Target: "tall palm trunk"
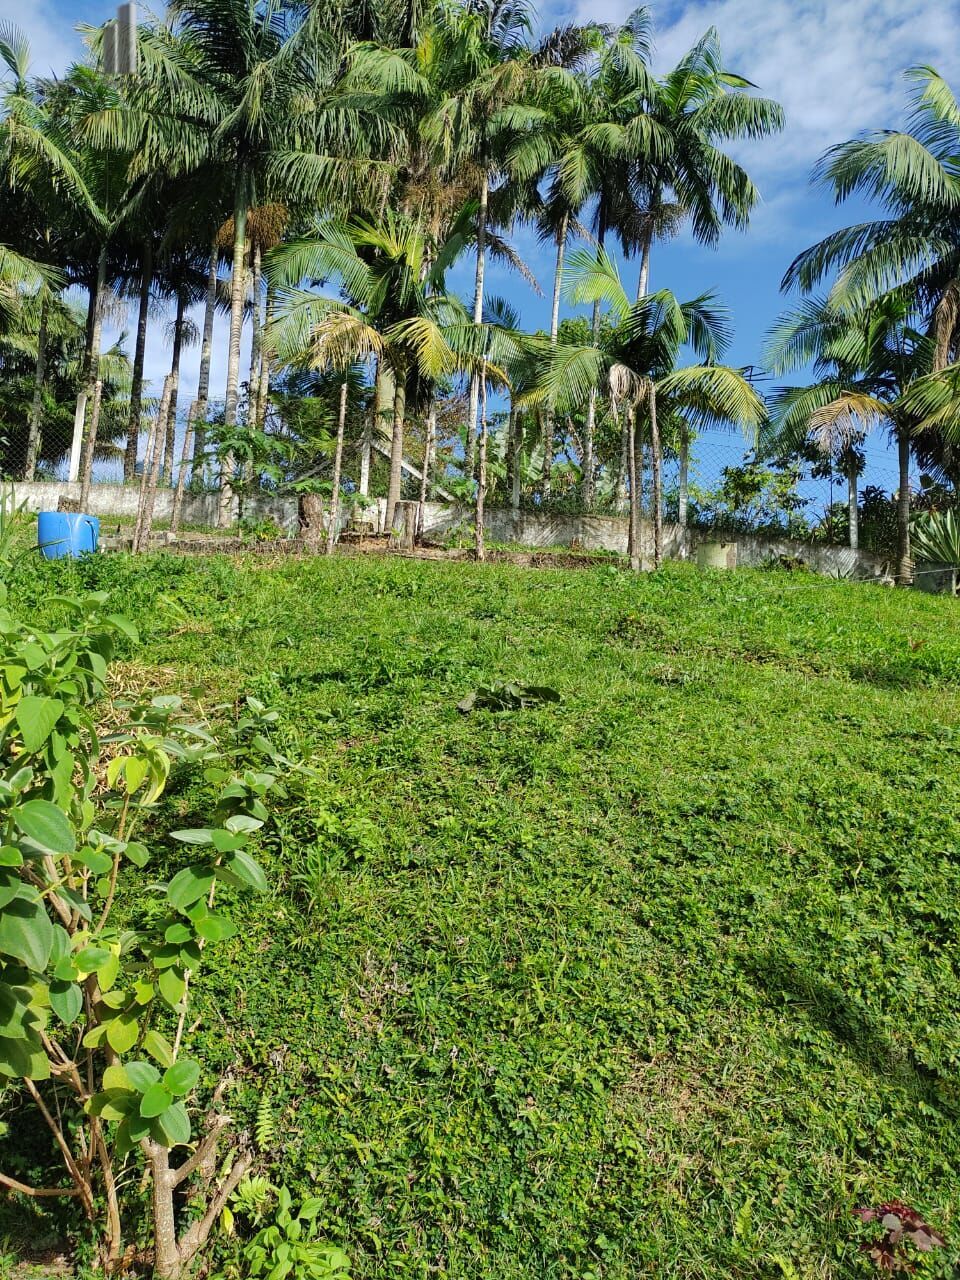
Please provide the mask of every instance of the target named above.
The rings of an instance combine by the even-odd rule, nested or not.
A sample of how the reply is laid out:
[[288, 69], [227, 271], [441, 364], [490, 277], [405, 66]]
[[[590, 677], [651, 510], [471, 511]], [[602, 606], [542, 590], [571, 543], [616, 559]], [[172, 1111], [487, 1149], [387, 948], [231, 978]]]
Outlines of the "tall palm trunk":
[[487, 455], [488, 435], [487, 412], [487, 385], [486, 370], [484, 368], [480, 384], [480, 431], [475, 520], [475, 554], [478, 561], [485, 560], [485, 503], [487, 483]]
[[[224, 422], [228, 434], [237, 425], [238, 409], [240, 364], [245, 284], [246, 232], [248, 209], [245, 194], [238, 197], [234, 212], [234, 239], [232, 265], [231, 310]], [[229, 453], [222, 457], [218, 525], [225, 528], [232, 520], [233, 494], [232, 483], [234, 464], [234, 458]]]
[[218, 278], [218, 266], [219, 258], [217, 236], [212, 243], [206, 295], [198, 385], [194, 414], [193, 471], [195, 475], [198, 467], [203, 468], [206, 445], [205, 423], [208, 405]]
[[325, 554], [332, 556], [339, 532], [340, 504], [340, 491], [347, 407], [348, 383], [345, 379], [341, 386], [338, 422], [334, 459], [330, 512]]
[[102, 403], [102, 395], [103, 387], [102, 380], [98, 378], [94, 386], [91, 402], [90, 417], [84, 449], [84, 456], [81, 474], [80, 507], [85, 512], [89, 498]]
[[[473, 323], [478, 326], [482, 321], [483, 315], [487, 228], [489, 197], [489, 173], [484, 169], [481, 185], [477, 229], [477, 251]], [[474, 371], [471, 377], [468, 421], [465, 445], [465, 476], [470, 479], [473, 475], [476, 459], [476, 428], [480, 394], [480, 375]]]
[[681, 555], [686, 557], [686, 531], [688, 526], [689, 506], [689, 464], [690, 442], [686, 429], [682, 427], [679, 448], [678, 510], [678, 523], [684, 539], [681, 549]]
[[629, 523], [628, 550], [631, 570], [635, 572], [640, 570], [640, 500], [636, 448], [636, 435], [634, 410], [632, 404], [627, 410], [625, 415], [628, 458], [629, 496]]
[[[264, 430], [269, 400], [271, 370], [270, 357], [266, 348], [262, 345], [261, 356], [261, 368], [257, 407], [257, 414], [255, 424], [259, 430]], [[273, 314], [274, 296], [268, 283], [265, 304], [265, 324], [269, 325]]]
[[124, 457], [124, 482], [130, 482], [135, 476], [141, 426], [143, 384], [149, 316], [150, 293], [153, 281], [153, 260], [152, 247], [148, 240], [142, 258], [136, 345], [131, 386], [126, 447]]
[[847, 474], [848, 496], [848, 513], [849, 547], [853, 550], [857, 550], [859, 545], [858, 481], [857, 466], [855, 459], [851, 458], [848, 465]]
[[550, 501], [552, 486], [552, 475], [554, 456], [554, 423], [552, 414], [548, 410], [544, 413], [537, 415], [541, 425], [541, 432], [543, 443], [542, 494], [544, 501]]
[[641, 301], [649, 293], [649, 281], [650, 263], [653, 233], [652, 224], [644, 228], [641, 240], [641, 260], [638, 284], [637, 302]]
[[[589, 394], [584, 435], [584, 469], [585, 477], [584, 496], [587, 509], [591, 506], [593, 498], [593, 461], [592, 463], [596, 423], [597, 397], [598, 393], [597, 386], [592, 386]], [[593, 305], [592, 320], [592, 341], [595, 346], [599, 340], [600, 322], [600, 303], [598, 299]], [[604, 248], [605, 234], [605, 227], [602, 220], [599, 230], [598, 253]], [[590, 467], [586, 467], [588, 454], [590, 459]]]
[[404, 435], [405, 400], [406, 392], [404, 371], [396, 370], [395, 375], [393, 417], [393, 424], [391, 441], [390, 470], [386, 509], [385, 527], [387, 532], [392, 531], [396, 510], [401, 494]]
[[511, 507], [514, 512], [518, 511], [520, 506], [521, 486], [521, 466], [522, 432], [520, 426], [520, 421], [515, 404], [511, 401], [509, 423], [509, 455]]
[[263, 328], [260, 296], [262, 285], [262, 254], [259, 242], [254, 242], [252, 249], [252, 333], [248, 399], [248, 422], [251, 427], [256, 427], [259, 423], [259, 401], [261, 376], [262, 338]]
[[[550, 337], [551, 347], [556, 347], [558, 339], [560, 302], [564, 263], [569, 221], [568, 215], [564, 212], [556, 236], [556, 257], [551, 314]], [[553, 458], [554, 418], [554, 407], [551, 402], [547, 407], [544, 423], [544, 455], [543, 488], [544, 498], [550, 498]], [[585, 477], [592, 468], [592, 450], [593, 442], [591, 437], [585, 447], [591, 460], [589, 469], [585, 460], [584, 473]], [[589, 506], [587, 495], [587, 485], [585, 479], [585, 498]]]
[[662, 563], [663, 551], [662, 473], [662, 457], [660, 436], [658, 424], [656, 390], [655, 385], [651, 380], [648, 397], [651, 432], [653, 524], [654, 532], [654, 568], [659, 569]]
[[910, 495], [909, 490], [910, 438], [908, 430], [903, 426], [897, 426], [899, 483], [897, 509], [897, 569], [896, 578], [899, 585], [909, 585], [913, 579], [913, 570], [910, 558]]
[[103, 246], [99, 256], [96, 276], [90, 292], [87, 322], [87, 343], [85, 355], [84, 382], [77, 401], [68, 479], [74, 483], [80, 476], [81, 451], [87, 409], [92, 400], [99, 375], [99, 368], [103, 313], [103, 295], [105, 290], [107, 263], [107, 247]]
[[436, 440], [436, 415], [435, 398], [431, 396], [425, 427], [425, 443], [419, 503], [417, 517], [416, 538], [418, 542], [422, 539], [424, 530], [425, 512], [425, 506], [429, 495], [430, 477], [434, 463], [434, 459]]
[[173, 381], [169, 408], [166, 421], [163, 463], [163, 481], [168, 486], [172, 486], [173, 467], [176, 441], [176, 420], [178, 399], [179, 376], [181, 363], [186, 307], [186, 300], [182, 291], [178, 296], [174, 327], [172, 357], [170, 370]]
[[42, 296], [37, 345], [37, 356], [34, 373], [34, 389], [30, 413], [26, 454], [23, 476], [24, 481], [33, 481], [35, 474], [40, 441], [43, 406], [43, 394], [46, 378], [50, 299], [49, 291], [44, 287]]

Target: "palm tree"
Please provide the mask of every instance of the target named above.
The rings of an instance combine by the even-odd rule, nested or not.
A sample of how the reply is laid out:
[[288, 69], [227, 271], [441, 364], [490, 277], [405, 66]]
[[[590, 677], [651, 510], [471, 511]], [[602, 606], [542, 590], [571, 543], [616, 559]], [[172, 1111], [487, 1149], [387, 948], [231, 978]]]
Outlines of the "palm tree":
[[880, 424], [887, 425], [898, 446], [897, 556], [899, 581], [910, 581], [910, 477], [911, 441], [921, 415], [912, 397], [914, 384], [932, 366], [935, 340], [913, 327], [914, 309], [908, 290], [900, 288], [851, 315], [823, 298], [811, 298], [780, 319], [767, 341], [766, 362], [775, 375], [812, 364], [816, 381], [803, 387], [781, 387], [773, 396], [770, 429], [766, 434], [768, 446], [794, 447], [805, 437], [811, 437], [823, 452], [839, 452], [847, 466], [851, 548], [858, 544], [856, 448], [863, 436]]
[[65, 119], [29, 80], [30, 47], [16, 28], [0, 28], [0, 61], [7, 79], [1, 107], [3, 125], [0, 160], [7, 185], [6, 199], [10, 202], [4, 224], [15, 231], [16, 244], [5, 245], [0, 306], [9, 306], [25, 288], [34, 289], [39, 300], [34, 389], [23, 469], [23, 479], [33, 480], [40, 444], [44, 388], [47, 372], [47, 346], [67, 262], [67, 246], [71, 243], [78, 219], [98, 225], [104, 220], [80, 170], [78, 157]]
[[724, 67], [718, 33], [711, 27], [670, 72], [655, 81], [647, 108], [651, 124], [660, 144], [647, 155], [639, 155], [632, 162], [628, 183], [622, 185], [628, 199], [617, 215], [625, 252], [632, 246], [640, 251], [638, 298], [648, 291], [651, 250], [655, 239], [675, 234], [681, 224], [688, 222], [699, 244], [715, 245], [724, 224], [744, 229], [760, 195], [743, 167], [721, 148], [723, 143], [745, 138], [759, 139], [783, 129], [783, 111], [775, 101], [752, 95], [753, 83]]
[[[622, 422], [630, 482], [630, 550], [632, 567], [640, 567], [640, 490], [636, 461], [636, 428], [644, 419], [650, 430], [653, 462], [654, 564], [658, 568], [663, 558], [662, 493], [660, 433], [661, 419], [691, 418], [701, 423], [734, 423], [755, 434], [764, 418], [764, 403], [740, 371], [715, 363], [730, 340], [726, 315], [709, 294], [681, 304], [671, 292], [663, 290], [630, 303], [613, 260], [602, 249], [597, 258], [583, 250], [571, 258], [571, 302], [606, 302], [613, 322], [595, 345], [544, 347], [540, 386], [535, 395], [571, 405], [585, 403], [592, 387], [606, 389], [612, 415]], [[703, 363], [685, 366], [678, 363], [682, 349], [688, 345]]]
[[[248, 0], [178, 0], [169, 7], [170, 33], [148, 31], [140, 40], [159, 73], [145, 76], [124, 110], [100, 125], [111, 136], [140, 144], [132, 172], [139, 175], [163, 165], [173, 177], [183, 174], [224, 193], [233, 228], [231, 309], [225, 401], [225, 429], [229, 435], [238, 420], [241, 339], [245, 301], [249, 210], [278, 199], [290, 206], [343, 205], [353, 190], [369, 190], [379, 177], [378, 154], [384, 131], [372, 113], [330, 102], [341, 51], [336, 36], [324, 29], [321, 8], [295, 13], [292, 6], [250, 4]], [[227, 458], [223, 466], [220, 518], [225, 523], [231, 510], [230, 464]]]
[[[388, 210], [376, 225], [359, 217], [347, 223], [321, 222], [311, 236], [289, 241], [268, 255], [267, 274], [278, 294], [276, 315], [271, 324], [271, 348], [287, 354], [319, 341], [322, 360], [340, 367], [345, 353], [334, 359], [334, 336], [342, 329], [349, 354], [358, 335], [371, 329], [379, 335], [379, 350], [365, 338], [367, 351], [378, 356], [378, 384], [388, 373], [393, 390], [390, 471], [386, 517], [388, 530], [392, 525], [401, 490], [408, 397], [428, 397], [434, 381], [458, 369], [471, 348], [470, 328], [461, 303], [443, 291], [443, 278], [448, 259], [443, 246], [434, 245], [418, 221]], [[337, 280], [347, 302], [297, 287], [304, 281]]]
[[960, 168], [960, 104], [942, 77], [929, 67], [916, 67], [907, 72], [912, 108], [909, 131], [881, 131], [828, 149], [817, 168], [820, 181], [832, 188], [838, 203], [855, 194], [878, 200], [888, 216], [862, 222], [833, 233], [795, 258], [784, 278], [784, 288], [796, 285], [809, 292], [834, 271], [838, 274], [826, 298], [832, 306], [856, 312], [894, 289], [906, 289], [924, 323], [931, 325], [934, 341], [933, 372], [960, 357]]

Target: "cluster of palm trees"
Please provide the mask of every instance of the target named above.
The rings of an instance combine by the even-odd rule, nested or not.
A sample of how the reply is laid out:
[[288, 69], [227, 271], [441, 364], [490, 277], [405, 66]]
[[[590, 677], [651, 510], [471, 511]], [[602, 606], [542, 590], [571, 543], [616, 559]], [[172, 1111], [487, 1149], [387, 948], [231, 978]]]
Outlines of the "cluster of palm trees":
[[[474, 501], [479, 555], [489, 494], [547, 505], [573, 490], [581, 509], [630, 509], [631, 556], [639, 561], [639, 515], [648, 458], [656, 562], [663, 556], [663, 455], [667, 448], [680, 460], [679, 522], [686, 522], [689, 442], [704, 425], [734, 423], [782, 447], [813, 436], [843, 460], [855, 491], [859, 440], [874, 419], [891, 423], [905, 464], [922, 451], [950, 469], [958, 327], [957, 104], [933, 72], [919, 78], [914, 132], [847, 144], [829, 155], [822, 172], [841, 198], [856, 189], [886, 199], [891, 218], [839, 233], [797, 259], [787, 280], [809, 290], [839, 269], [830, 292], [783, 318], [770, 342], [773, 371], [813, 364], [817, 383], [778, 391], [771, 414], [742, 371], [723, 364], [730, 318], [710, 294], [686, 301], [649, 284], [657, 244], [684, 227], [706, 245], [748, 222], [759, 195], [730, 148], [780, 129], [781, 109], [726, 67], [712, 29], [665, 75], [651, 70], [649, 12], [641, 7], [620, 27], [568, 25], [538, 36], [527, 0], [383, 0], [171, 0], [165, 19], [139, 25], [137, 73], [110, 77], [100, 70], [101, 31], [87, 31], [91, 57], [58, 80], [30, 79], [24, 43], [8, 31], [0, 39], [7, 70], [0, 158], [5, 243], [0, 248], [0, 361], [31, 399], [7, 434], [5, 470], [29, 478], [64, 458], [63, 419], [72, 419], [72, 462], [88, 487], [96, 458], [113, 449], [132, 481], [144, 446], [143, 472], [155, 480], [210, 478], [219, 486], [221, 522], [231, 520], [236, 490], [267, 477], [296, 489], [366, 494], [382, 483], [390, 527], [402, 497], [453, 493]], [[488, 290], [487, 267], [495, 259], [535, 284], [511, 241], [517, 226], [532, 227], [556, 258], [549, 330], [523, 333], [514, 307]], [[149, 334], [161, 314], [170, 321], [171, 365], [159, 406], [145, 399], [144, 366]], [[105, 321], [119, 296], [136, 310], [134, 351], [102, 350]], [[225, 387], [210, 394], [218, 310], [228, 318]], [[200, 379], [188, 400], [179, 387], [182, 350], [201, 342]], [[472, 297], [458, 297], [451, 274], [465, 259], [473, 265]], [[583, 314], [560, 322], [562, 295]], [[245, 329], [250, 333], [250, 369], [241, 369]], [[68, 302], [81, 289], [86, 315]]]
[[[811, 439], [823, 453], [837, 456], [849, 479], [850, 546], [857, 546], [857, 480], [863, 463], [861, 448], [869, 431], [885, 426], [895, 442], [899, 459], [897, 569], [900, 581], [910, 580], [910, 465], [914, 457], [956, 502], [960, 483], [960, 105], [947, 83], [930, 67], [908, 71], [912, 108], [908, 131], [885, 131], [835, 146], [822, 158], [818, 175], [840, 202], [855, 193], [879, 203], [885, 216], [840, 229], [798, 256], [785, 274], [784, 288], [799, 287], [805, 297], [777, 323], [769, 338], [766, 363], [777, 374], [812, 366], [814, 381], [802, 386], [783, 386], [773, 395], [764, 432], [774, 447], [791, 447]], [[814, 292], [826, 281], [829, 286], [823, 294]]]
[[[24, 44], [8, 32], [0, 45], [8, 70], [3, 129], [4, 293], [18, 313], [3, 316], [3, 347], [34, 358], [36, 392], [18, 472], [30, 479], [40, 464], [60, 461], [45, 415], [54, 373], [53, 318], [69, 313], [83, 336], [75, 415], [81, 480], [105, 447], [123, 450], [125, 477], [133, 479], [151, 408], [143, 393], [148, 330], [161, 309], [172, 317], [170, 373], [145, 465], [168, 479], [174, 475], [181, 353], [186, 342], [202, 340], [201, 373], [188, 413], [184, 462], [214, 458], [225, 520], [251, 444], [292, 383], [330, 405], [319, 416], [331, 445], [360, 416], [355, 487], [365, 493], [381, 452], [387, 458], [388, 520], [407, 484], [429, 493], [454, 469], [476, 500], [481, 547], [485, 492], [499, 475], [515, 497], [522, 485], [548, 500], [555, 474], [575, 474], [587, 508], [605, 494], [637, 499], [636, 442], [652, 447], [656, 485], [663, 438], [712, 418], [757, 425], [761, 403], [739, 373], [718, 364], [726, 323], [707, 297], [683, 305], [667, 292], [647, 292], [656, 242], [687, 223], [701, 242], [714, 243], [725, 225], [746, 226], [758, 193], [726, 144], [778, 130], [781, 110], [725, 67], [712, 30], [664, 77], [650, 70], [650, 15], [640, 8], [621, 27], [565, 26], [538, 37], [525, 0], [448, 0], [420, 4], [304, 3], [291, 0], [172, 0], [165, 20], [139, 26], [137, 74], [117, 79], [97, 69], [102, 32], [89, 31], [90, 59], [57, 81], [29, 79]], [[485, 287], [488, 262], [497, 258], [531, 279], [509, 238], [524, 223], [555, 246], [556, 271], [550, 332], [524, 335], [514, 312]], [[111, 353], [101, 350], [105, 318], [116, 295], [134, 301], [135, 347], [126, 365], [126, 424], [104, 419]], [[223, 408], [211, 413], [210, 372], [218, 307], [230, 315]], [[303, 413], [281, 419], [286, 474], [310, 481], [311, 440], [296, 440]], [[560, 333], [561, 290], [590, 308], [586, 329]], [[449, 286], [450, 272], [466, 254], [475, 262], [473, 297], [463, 302]], [[613, 240], [637, 270], [636, 302], [630, 303], [607, 247]], [[85, 291], [87, 315], [79, 318], [62, 300], [71, 285]], [[675, 361], [689, 340], [705, 362], [678, 371]], [[244, 326], [252, 330], [250, 374], [240, 369]], [[459, 404], [460, 447], [451, 446], [451, 403]], [[203, 331], [194, 333], [188, 313], [204, 303]]]

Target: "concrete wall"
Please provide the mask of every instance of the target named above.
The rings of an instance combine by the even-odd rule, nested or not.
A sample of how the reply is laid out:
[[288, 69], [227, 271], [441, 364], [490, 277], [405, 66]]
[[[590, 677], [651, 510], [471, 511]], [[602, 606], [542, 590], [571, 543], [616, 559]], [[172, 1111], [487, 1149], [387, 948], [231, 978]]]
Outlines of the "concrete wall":
[[[581, 515], [554, 515], [497, 508], [485, 513], [489, 540], [532, 548], [573, 547], [585, 551], [608, 551], [627, 554], [628, 524], [625, 518]], [[736, 536], [738, 565], [758, 567], [781, 557], [806, 564], [811, 570], [825, 575], [891, 582], [889, 561], [881, 557], [847, 548], [749, 536]], [[432, 541], [443, 541], [461, 532], [468, 538], [473, 522], [473, 508], [456, 504], [427, 503], [424, 510], [423, 530]], [[139, 494], [136, 486], [93, 485], [90, 490], [89, 511], [108, 524], [110, 516], [136, 518]], [[59, 497], [79, 498], [80, 484], [39, 482], [14, 484], [15, 501], [26, 502], [29, 510], [56, 510]], [[289, 533], [297, 532], [297, 499], [259, 495], [244, 502], [245, 517], [252, 519], [270, 518]], [[219, 499], [215, 493], [187, 494], [184, 499], [182, 519], [184, 525], [216, 526]], [[664, 530], [664, 550], [668, 559], [692, 558], [705, 535], [684, 533], [678, 525], [666, 524]], [[381, 498], [355, 514], [378, 532], [384, 532], [386, 502]], [[156, 498], [155, 522], [169, 521], [172, 512], [173, 491], [159, 488]], [[644, 520], [641, 527], [641, 556], [646, 566], [653, 560], [653, 526]]]
[[[139, 486], [95, 484], [90, 489], [87, 511], [108, 524], [110, 517], [136, 519], [139, 500]], [[29, 511], [57, 510], [60, 497], [80, 500], [80, 484], [63, 482], [16, 482], [13, 486], [15, 503], [25, 502]], [[271, 518], [290, 533], [297, 530], [297, 499], [259, 495], [244, 504], [245, 516], [251, 519]], [[213, 491], [197, 494], [185, 493], [181, 520], [184, 525], [215, 527], [218, 519], [219, 497]], [[168, 488], [157, 488], [153, 521], [160, 523], [169, 521], [172, 515], [174, 491]], [[237, 503], [234, 499], [234, 515], [236, 519]]]

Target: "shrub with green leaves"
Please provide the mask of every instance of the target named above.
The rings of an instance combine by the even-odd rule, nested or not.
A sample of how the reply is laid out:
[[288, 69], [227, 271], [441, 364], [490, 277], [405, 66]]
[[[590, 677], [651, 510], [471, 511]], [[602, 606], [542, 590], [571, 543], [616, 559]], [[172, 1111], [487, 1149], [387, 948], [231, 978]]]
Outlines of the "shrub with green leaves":
[[[120, 707], [126, 721], [103, 739], [97, 732], [97, 713], [118, 637], [137, 638], [126, 619], [107, 612], [104, 593], [60, 602], [73, 618], [72, 628], [42, 633], [0, 608], [0, 960], [0, 1075], [22, 1083], [46, 1125], [64, 1165], [65, 1182], [35, 1187], [0, 1172], [0, 1185], [26, 1197], [73, 1196], [94, 1228], [104, 1265], [116, 1265], [124, 1250], [126, 1165], [133, 1158], [144, 1163], [153, 1181], [154, 1254], [157, 1275], [176, 1276], [196, 1258], [226, 1202], [255, 1159], [247, 1144], [238, 1140], [224, 1164], [219, 1148], [230, 1121], [218, 1109], [227, 1079], [206, 1080], [200, 1063], [183, 1054], [190, 994], [213, 947], [236, 934], [236, 926], [217, 900], [218, 889], [265, 891], [268, 882], [249, 845], [268, 818], [267, 795], [284, 793], [281, 776], [291, 768], [267, 735], [275, 716], [252, 699], [225, 738], [190, 720], [176, 695]], [[207, 825], [156, 836], [155, 807], [175, 768], [202, 772], [213, 793]], [[144, 871], [157, 844], [189, 851], [190, 860], [166, 883]], [[135, 921], [116, 919], [120, 877], [134, 877], [140, 906]], [[190, 1101], [201, 1082], [214, 1094], [201, 1132], [195, 1135]], [[177, 1218], [174, 1195], [188, 1183], [203, 1209], [183, 1224]], [[170, 1153], [189, 1146], [192, 1152], [175, 1166]]]

